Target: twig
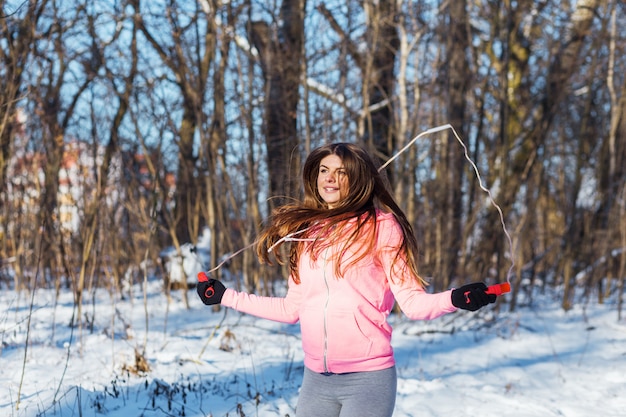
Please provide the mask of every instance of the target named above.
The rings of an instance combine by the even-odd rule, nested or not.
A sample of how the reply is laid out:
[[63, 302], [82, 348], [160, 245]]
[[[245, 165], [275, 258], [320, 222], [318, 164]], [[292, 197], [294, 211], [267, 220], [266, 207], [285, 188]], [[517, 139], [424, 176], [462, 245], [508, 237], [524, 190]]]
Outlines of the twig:
[[[37, 259], [37, 267], [34, 275], [32, 279], [31, 288], [31, 298], [27, 323], [26, 337], [25, 341], [24, 352], [24, 357], [22, 365], [22, 370], [18, 390], [16, 404], [16, 410], [19, 409], [21, 393], [22, 388], [25, 374], [25, 368], [27, 359], [28, 349], [30, 337], [30, 331], [32, 316], [35, 295], [37, 282], [37, 278], [39, 274], [40, 270], [40, 265], [42, 256], [43, 238], [43, 234], [44, 233], [40, 234], [39, 251]], [[46, 227], [45, 226], [45, 218], [42, 226]]]
[[[71, 349], [72, 344], [73, 340], [73, 336], [75, 327], [73, 324], [70, 331], [70, 338], [68, 343], [66, 360], [57, 389], [53, 398], [52, 404], [55, 404], [57, 400], [57, 395], [59, 394], [64, 377], [68, 368]], [[71, 320], [71, 323], [74, 323], [77, 307], [75, 302], [73, 309]]]
[[149, 316], [147, 298], [147, 285], [148, 283], [147, 264], [150, 248], [150, 242], [157, 228], [156, 221], [157, 211], [157, 207], [156, 180], [153, 190], [153, 204], [150, 216], [152, 223], [150, 228], [150, 232], [148, 242], [144, 256], [143, 265], [143, 304], [145, 316], [145, 328], [143, 348], [140, 356], [145, 356], [149, 329]]
[[208, 338], [203, 347], [198, 355], [198, 360], [199, 362], [208, 345], [213, 338], [217, 331], [222, 325], [226, 318], [228, 309], [224, 307], [224, 313], [221, 320], [220, 321], [214, 328]]

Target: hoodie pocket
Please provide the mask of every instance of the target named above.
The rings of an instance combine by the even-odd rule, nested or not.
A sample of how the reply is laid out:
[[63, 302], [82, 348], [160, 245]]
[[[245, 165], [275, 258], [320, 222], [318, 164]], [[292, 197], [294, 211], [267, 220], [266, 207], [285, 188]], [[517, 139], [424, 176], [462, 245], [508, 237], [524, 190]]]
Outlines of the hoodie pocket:
[[374, 324], [365, 320], [360, 323], [358, 317], [351, 312], [337, 312], [328, 320], [332, 320], [331, 330], [328, 335], [328, 356], [336, 360], [345, 361], [352, 361], [358, 359], [367, 358], [371, 356], [373, 352], [374, 341], [372, 337], [371, 327]]

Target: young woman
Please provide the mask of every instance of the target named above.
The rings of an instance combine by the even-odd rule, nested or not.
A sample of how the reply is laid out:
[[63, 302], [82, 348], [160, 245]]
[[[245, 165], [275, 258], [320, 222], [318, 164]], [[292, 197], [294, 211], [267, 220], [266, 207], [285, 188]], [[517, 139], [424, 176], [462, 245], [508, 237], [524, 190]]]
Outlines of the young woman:
[[303, 171], [304, 198], [302, 202], [286, 205], [275, 211], [260, 237], [256, 252], [262, 262], [270, 263], [272, 254], [282, 263], [278, 249], [284, 242], [290, 242], [288, 291], [285, 297], [262, 297], [225, 288], [221, 282], [211, 278], [198, 283], [198, 293], [205, 305], [218, 304], [259, 317], [286, 323], [300, 322], [305, 369], [296, 411], [297, 416], [387, 417], [392, 416], [395, 403], [397, 378], [391, 341], [392, 329], [386, 320], [396, 300], [403, 312], [411, 319], [432, 319], [460, 308], [474, 311], [487, 304], [495, 302], [496, 296], [485, 292], [487, 288], [483, 283], [470, 284], [457, 289], [433, 294], [425, 291], [426, 282], [417, 273], [417, 242], [410, 224], [392, 196], [369, 154], [361, 147], [346, 142], [323, 146], [313, 151], [306, 160]]

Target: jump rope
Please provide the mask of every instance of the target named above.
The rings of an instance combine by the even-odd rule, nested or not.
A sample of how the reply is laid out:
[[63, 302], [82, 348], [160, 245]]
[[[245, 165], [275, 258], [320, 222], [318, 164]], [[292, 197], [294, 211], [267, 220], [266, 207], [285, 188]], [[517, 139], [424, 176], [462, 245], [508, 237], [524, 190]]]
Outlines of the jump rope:
[[[464, 150], [464, 157], [470, 164], [476, 175], [480, 189], [487, 194], [490, 204], [497, 210], [503, 231], [508, 241], [509, 247], [509, 253], [511, 264], [508, 270], [505, 282], [491, 285], [487, 287], [486, 293], [498, 296], [511, 291], [511, 277], [515, 263], [515, 259], [512, 239], [506, 225], [502, 209], [495, 201], [489, 188], [485, 186], [477, 166], [468, 154], [468, 149], [457, 132], [451, 124], [447, 124], [431, 128], [417, 135], [405, 146], [383, 164], [378, 170], [380, 172], [399, 156], [412, 146], [420, 138], [427, 135], [450, 129], [458, 142]], [[221, 267], [228, 261], [242, 252], [256, 245], [256, 241], [251, 244], [238, 250], [227, 257], [219, 264], [212, 269], [206, 272], [200, 272], [198, 275], [199, 282], [205, 282], [209, 280], [208, 275]], [[311, 241], [315, 239], [311, 238], [300, 238], [296, 237], [309, 229], [309, 227], [289, 234], [280, 239], [268, 248], [268, 252], [272, 252], [280, 244], [287, 241]], [[214, 293], [213, 287], [209, 286], [204, 294], [210, 298]], [[466, 292], [466, 298], [469, 302], [468, 295]]]

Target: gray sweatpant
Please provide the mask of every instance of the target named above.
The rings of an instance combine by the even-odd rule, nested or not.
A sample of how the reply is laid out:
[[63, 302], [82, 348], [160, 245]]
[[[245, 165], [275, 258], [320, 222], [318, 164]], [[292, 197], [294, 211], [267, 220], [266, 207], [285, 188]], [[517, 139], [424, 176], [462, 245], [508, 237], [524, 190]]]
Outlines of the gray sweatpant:
[[296, 409], [296, 417], [391, 417], [395, 406], [397, 382], [396, 368], [392, 367], [381, 371], [360, 372], [341, 374], [318, 374], [305, 367], [303, 380]]

